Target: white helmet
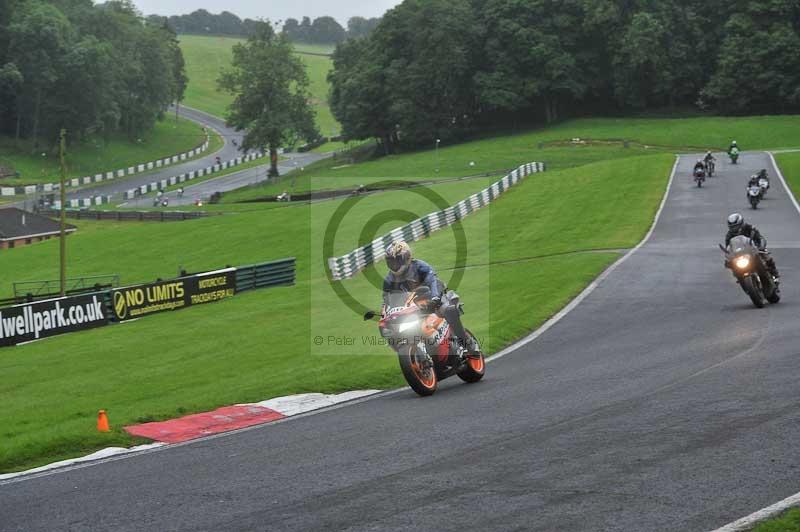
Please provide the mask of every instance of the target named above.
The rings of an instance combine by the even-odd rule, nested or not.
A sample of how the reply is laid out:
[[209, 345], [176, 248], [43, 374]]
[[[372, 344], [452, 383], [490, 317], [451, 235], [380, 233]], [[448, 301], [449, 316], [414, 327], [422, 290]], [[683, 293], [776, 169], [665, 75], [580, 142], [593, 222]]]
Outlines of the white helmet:
[[739, 231], [744, 224], [744, 220], [743, 216], [739, 213], [734, 213], [729, 216], [727, 220], [728, 225], [729, 229]]

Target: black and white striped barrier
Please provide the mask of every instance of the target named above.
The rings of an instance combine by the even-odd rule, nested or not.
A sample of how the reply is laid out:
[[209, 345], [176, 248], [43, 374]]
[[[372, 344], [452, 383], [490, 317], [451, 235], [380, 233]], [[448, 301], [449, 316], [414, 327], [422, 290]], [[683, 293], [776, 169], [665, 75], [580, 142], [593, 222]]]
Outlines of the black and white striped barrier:
[[[105, 196], [97, 196], [89, 198], [75, 199], [67, 200], [66, 207], [69, 208], [82, 208], [103, 205], [108, 204], [112, 202], [112, 195], [107, 195]], [[58, 210], [61, 208], [61, 203], [59, 199], [53, 202], [51, 209]]]
[[[65, 185], [69, 188], [92, 184], [136, 174], [150, 171], [177, 163], [185, 161], [208, 150], [209, 146], [209, 139], [207, 135], [205, 142], [199, 146], [187, 152], [175, 155], [154, 161], [136, 165], [123, 169], [68, 180]], [[55, 183], [9, 187], [0, 187], [0, 197], [13, 196], [53, 192], [59, 189], [59, 185]]]
[[126, 191], [123, 196], [125, 200], [131, 200], [148, 193], [157, 191], [202, 177], [216, 173], [226, 169], [235, 167], [247, 162], [265, 157], [265, 153], [256, 152], [224, 162], [220, 164], [211, 166], [190, 172], [142, 185]]
[[518, 168], [491, 186], [444, 210], [429, 214], [374, 240], [371, 244], [357, 249], [341, 257], [329, 258], [328, 265], [334, 280], [341, 280], [353, 277], [363, 269], [384, 257], [386, 248], [394, 242], [402, 240], [408, 242], [418, 241], [438, 230], [453, 224], [490, 203], [496, 198], [528, 175], [545, 171], [544, 163], [532, 162]]

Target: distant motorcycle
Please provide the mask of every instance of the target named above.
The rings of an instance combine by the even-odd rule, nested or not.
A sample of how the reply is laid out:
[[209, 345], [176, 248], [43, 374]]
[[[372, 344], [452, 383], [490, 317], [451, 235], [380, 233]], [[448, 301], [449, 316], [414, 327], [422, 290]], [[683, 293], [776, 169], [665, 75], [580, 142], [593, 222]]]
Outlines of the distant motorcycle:
[[713, 177], [715, 172], [715, 163], [713, 159], [709, 159], [706, 163], [706, 172], [708, 176], [709, 177]]
[[762, 199], [762, 190], [760, 186], [756, 185], [750, 185], [747, 190], [747, 195], [752, 209], [757, 209], [759, 204]]
[[761, 177], [758, 182], [760, 189], [761, 187], [762, 193], [762, 198], [765, 196], [770, 187], [770, 183], [769, 179], [765, 177]]
[[756, 308], [763, 308], [767, 302], [774, 304], [779, 303], [781, 298], [779, 286], [768, 270], [761, 252], [751, 239], [745, 236], [738, 236], [733, 238], [727, 248], [723, 244], [719, 246], [725, 255], [725, 264], [732, 272], [738, 283], [751, 299]]
[[734, 147], [730, 150], [729, 154], [731, 161], [732, 164], [737, 164], [739, 159], [740, 151], [738, 147]]
[[706, 174], [705, 169], [698, 167], [694, 171], [694, 180], [696, 183], [698, 188], [702, 187], [703, 183], [705, 182]]

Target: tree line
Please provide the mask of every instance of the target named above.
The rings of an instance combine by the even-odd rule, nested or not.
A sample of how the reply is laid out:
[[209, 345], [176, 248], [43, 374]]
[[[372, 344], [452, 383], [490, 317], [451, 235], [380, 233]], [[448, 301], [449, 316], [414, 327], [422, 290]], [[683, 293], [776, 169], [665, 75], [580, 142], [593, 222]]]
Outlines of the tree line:
[[148, 16], [148, 20], [157, 21], [166, 21], [177, 34], [217, 35], [244, 37], [251, 35], [254, 30], [256, 21], [248, 18], [242, 19], [230, 12], [224, 11], [218, 14], [211, 13], [204, 9], [198, 9], [191, 13], [182, 15], [166, 17], [155, 15]]
[[347, 29], [341, 26], [333, 17], [324, 16], [312, 20], [308, 17], [303, 17], [301, 21], [291, 18], [287, 19], [283, 26], [283, 31], [290, 41], [312, 44], [338, 44], [348, 39], [366, 37], [378, 24], [380, 19], [376, 18], [352, 17], [348, 20]]
[[90, 0], [0, 0], [0, 133], [33, 140], [34, 148], [40, 140], [50, 142], [56, 139], [61, 128], [68, 128], [71, 141], [89, 134], [106, 135], [121, 131], [132, 141], [151, 128], [170, 103], [182, 100], [187, 82], [183, 58], [174, 33], [166, 26], [146, 23], [128, 0], [115, 0], [96, 5]]
[[428, 145], [436, 139], [460, 138], [488, 125], [546, 122], [577, 114], [628, 114], [661, 108], [699, 108], [721, 113], [783, 113], [800, 111], [800, 2], [794, 0], [477, 0], [407, 0], [387, 13], [367, 37], [345, 41], [334, 51], [334, 69], [330, 74], [332, 111], [342, 125], [345, 136], [355, 139], [378, 138], [388, 153], [399, 143]]
[[[283, 33], [293, 42], [334, 45], [350, 38], [359, 38], [368, 35], [378, 24], [379, 18], [351, 17], [348, 21], [346, 30], [335, 18], [328, 16], [323, 16], [312, 20], [310, 17], [304, 17], [300, 20], [293, 18], [287, 19], [282, 26]], [[153, 23], [160, 24], [166, 21], [177, 34], [218, 35], [248, 37], [254, 34], [257, 21], [249, 18], [242, 19], [227, 10], [215, 15], [204, 9], [199, 9], [189, 14], [166, 17], [151, 15], [146, 18]]]

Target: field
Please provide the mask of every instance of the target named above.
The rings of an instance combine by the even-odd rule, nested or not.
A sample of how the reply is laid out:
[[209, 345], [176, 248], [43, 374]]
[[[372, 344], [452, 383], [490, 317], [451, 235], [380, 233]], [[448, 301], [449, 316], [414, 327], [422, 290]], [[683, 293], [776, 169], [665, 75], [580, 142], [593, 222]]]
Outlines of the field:
[[[230, 66], [232, 46], [242, 40], [237, 38], [182, 35], [180, 39], [180, 45], [184, 55], [189, 82], [184, 103], [188, 106], [202, 110], [216, 116], [224, 117], [227, 107], [233, 100], [232, 96], [218, 91], [216, 82], [222, 68]], [[312, 54], [325, 54], [333, 52], [329, 47], [306, 45], [295, 45], [300, 57], [306, 63], [311, 84], [310, 88], [317, 114], [317, 123], [321, 133], [326, 136], [338, 134], [339, 126], [333, 117], [328, 106], [328, 85], [326, 77], [332, 65], [330, 58]]]
[[[598, 161], [658, 153], [699, 152], [706, 149], [726, 150], [732, 137], [748, 150], [800, 145], [797, 117], [716, 118], [682, 119], [588, 119], [568, 121], [558, 126], [514, 135], [487, 139], [450, 146], [443, 146], [438, 150], [421, 151], [410, 155], [394, 155], [355, 165], [340, 158], [325, 161], [309, 167], [296, 179], [294, 193], [301, 193], [313, 189], [341, 189], [391, 179], [414, 181], [459, 177], [480, 174], [499, 174], [524, 162], [545, 161], [550, 169], [564, 169]], [[223, 201], [228, 203], [277, 194], [285, 188], [284, 183], [255, 187], [226, 195]], [[572, 143], [571, 139], [582, 139], [580, 143]]]
[[[106, 142], [98, 138], [91, 138], [69, 145], [67, 152], [68, 177], [80, 177], [119, 169], [188, 151], [201, 144], [204, 137], [200, 127], [196, 123], [181, 118], [176, 123], [174, 115], [167, 115], [163, 121], [156, 123], [154, 129], [136, 142], [130, 142], [121, 136], [115, 136]], [[17, 149], [12, 138], [0, 137], [0, 165], [11, 165], [22, 175], [19, 179], [0, 179], [0, 186], [8, 186], [25, 184], [58, 182], [60, 173], [57, 145], [40, 149], [33, 155], [30, 144]]]
[[[219, 303], [83, 333], [72, 334], [5, 350], [0, 358], [0, 393], [4, 398], [0, 444], [0, 471], [16, 470], [106, 446], [132, 444], [121, 426], [139, 421], [163, 419], [225, 405], [302, 392], [332, 392], [363, 388], [389, 388], [403, 384], [395, 359], [386, 348], [370, 346], [375, 324], [365, 323], [341, 301], [324, 275], [322, 246], [329, 241], [336, 256], [401, 224], [407, 216], [420, 216], [439, 209], [412, 190], [369, 195], [356, 204], [335, 235], [326, 234], [341, 200], [282, 208], [249, 206], [247, 211], [197, 221], [168, 224], [104, 224], [79, 222], [79, 232], [69, 238], [70, 276], [119, 273], [124, 284], [174, 276], [180, 266], [192, 271], [294, 256], [299, 263], [296, 287], [251, 292]], [[570, 155], [583, 148], [553, 147], [548, 154], [556, 163], [547, 173], [530, 176], [495, 202], [454, 227], [414, 245], [416, 254], [433, 262], [447, 282], [456, 285], [467, 306], [466, 324], [480, 337], [489, 353], [498, 351], [554, 314], [620, 255], [617, 250], [633, 247], [645, 234], [660, 201], [675, 157], [667, 153], [640, 153], [626, 158], [615, 148], [586, 147], [592, 154], [570, 166]], [[50, 241], [0, 254], [0, 293], [8, 295], [11, 281], [56, 277], [57, 242]], [[490, 177], [424, 187], [425, 194], [449, 205], [488, 185]], [[498, 168], [542, 158], [537, 151], [525, 152], [517, 137], [482, 141], [493, 146]], [[341, 284], [362, 306], [377, 306], [380, 291], [371, 283], [386, 270], [380, 266]], [[421, 152], [367, 165], [392, 165], [405, 178], [412, 168], [424, 169], [432, 154]], [[788, 119], [767, 121], [782, 143], [800, 142], [798, 130]], [[115, 431], [99, 435], [93, 423], [99, 408], [108, 409]], [[599, 121], [597, 134], [586, 121], [579, 124], [586, 137], [601, 138], [611, 133]], [[664, 129], [654, 122], [639, 138], [655, 144]], [[458, 261], [455, 234], [463, 229], [467, 250], [463, 261]], [[537, 132], [558, 139], [577, 126], [573, 125]], [[725, 137], [703, 139], [698, 133], [690, 140], [719, 147]], [[337, 345], [344, 338], [359, 339], [353, 347]], [[755, 119], [747, 119], [754, 129], [769, 129]], [[505, 151], [519, 149], [513, 164]], [[416, 177], [436, 177], [430, 168]], [[626, 131], [625, 123], [616, 124], [616, 131]], [[670, 126], [695, 130], [677, 122]], [[517, 297], [523, 285], [527, 297]]]

